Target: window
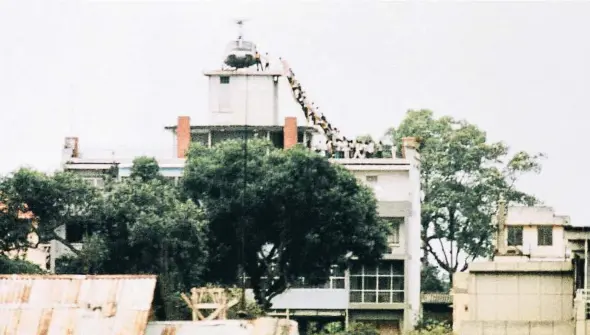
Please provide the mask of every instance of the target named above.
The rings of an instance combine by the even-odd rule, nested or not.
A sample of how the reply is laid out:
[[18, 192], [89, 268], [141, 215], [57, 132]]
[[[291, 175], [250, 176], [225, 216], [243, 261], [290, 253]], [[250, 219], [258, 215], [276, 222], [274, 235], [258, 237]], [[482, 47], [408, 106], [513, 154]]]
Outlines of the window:
[[77, 223], [73, 223], [69, 224], [65, 224], [65, 240], [71, 243], [78, 243], [82, 242], [84, 236], [86, 235], [90, 235], [91, 232], [88, 229], [84, 224]]
[[220, 76], [220, 84], [229, 84], [230, 81], [230, 77], [228, 76]]
[[345, 287], [345, 274], [344, 270], [337, 266], [333, 266], [331, 269], [331, 274], [327, 288], [336, 289], [344, 289]]
[[540, 246], [549, 246], [553, 245], [553, 227], [551, 226], [541, 226], [537, 227], [537, 245]]
[[507, 232], [508, 230], [508, 235], [507, 242], [508, 246], [522, 246], [523, 244], [523, 227], [521, 226], [510, 226], [512, 227], [508, 227]]
[[404, 261], [390, 261], [381, 263], [376, 267], [361, 266], [357, 265], [352, 267], [350, 278], [350, 294], [349, 299], [351, 303], [400, 303], [404, 301]]
[[374, 183], [378, 181], [378, 176], [376, 175], [370, 175], [366, 176], [366, 182]]
[[389, 249], [388, 253], [392, 254], [394, 248], [399, 246], [400, 242], [400, 227], [403, 222], [404, 222], [404, 218], [398, 218], [386, 218], [385, 220], [389, 223], [390, 227], [390, 233], [388, 236], [388, 241], [387, 239]]

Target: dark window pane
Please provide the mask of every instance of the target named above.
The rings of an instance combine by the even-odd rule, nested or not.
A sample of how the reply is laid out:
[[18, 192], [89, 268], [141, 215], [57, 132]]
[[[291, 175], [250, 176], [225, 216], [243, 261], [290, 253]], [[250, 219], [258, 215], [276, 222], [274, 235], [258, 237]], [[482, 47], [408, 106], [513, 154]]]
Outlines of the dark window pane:
[[194, 143], [198, 143], [203, 145], [204, 146], [208, 146], [208, 134], [198, 133], [192, 133], [191, 136], [191, 141]]
[[403, 292], [393, 292], [392, 295], [392, 302], [395, 303], [400, 303], [404, 302], [404, 296]]
[[351, 271], [351, 275], [361, 275], [362, 273], [362, 266], [360, 264], [356, 263], [355, 263], [351, 266], [350, 273]]
[[303, 143], [304, 139], [304, 133], [302, 132], [298, 132], [298, 143]]
[[383, 263], [379, 265], [378, 270], [379, 275], [390, 275], [391, 273], [391, 263]]
[[364, 290], [375, 290], [376, 288], [376, 277], [365, 276], [364, 279]]
[[508, 246], [522, 246], [523, 244], [523, 227], [521, 226], [510, 226], [512, 227], [508, 227], [508, 235], [507, 242]]
[[84, 235], [89, 233], [84, 225], [76, 223], [72, 223], [74, 224], [67, 224], [65, 225], [66, 233], [66, 240], [71, 243], [78, 243], [82, 242]]
[[220, 76], [220, 83], [223, 84], [229, 84], [230, 80], [230, 77], [228, 76]]
[[376, 302], [377, 295], [375, 291], [364, 291], [364, 295], [363, 293], [364, 299], [363, 303], [376, 303], [377, 301]]
[[337, 277], [344, 277], [345, 274], [343, 269], [341, 267], [335, 266], [333, 267], [332, 268], [332, 276]]
[[362, 301], [362, 292], [360, 291], [350, 291], [350, 302], [353, 303], [361, 303]]
[[393, 262], [392, 263], [392, 270], [394, 275], [403, 275], [404, 273], [404, 261], [395, 261]]
[[341, 289], [345, 288], [345, 280], [344, 278], [340, 278], [338, 279], [333, 279], [332, 282], [332, 288], [337, 289]]
[[384, 291], [387, 290], [387, 291], [391, 290], [391, 281], [392, 281], [391, 277], [379, 277], [379, 281], [378, 284], [379, 284], [378, 288], [380, 291]]
[[553, 245], [553, 227], [551, 226], [540, 226], [537, 228], [538, 246], [549, 246]]
[[378, 295], [378, 302], [381, 303], [390, 303], [391, 301], [391, 293], [389, 292], [379, 292]]
[[403, 278], [398, 278], [394, 277], [393, 279], [392, 277], [392, 285], [391, 289], [394, 290], [404, 290], [404, 282]]
[[353, 290], [361, 290], [362, 288], [362, 277], [358, 276], [351, 276], [350, 279], [350, 289]]
[[375, 275], [376, 273], [376, 266], [365, 266], [364, 269], [364, 274], [367, 275]]

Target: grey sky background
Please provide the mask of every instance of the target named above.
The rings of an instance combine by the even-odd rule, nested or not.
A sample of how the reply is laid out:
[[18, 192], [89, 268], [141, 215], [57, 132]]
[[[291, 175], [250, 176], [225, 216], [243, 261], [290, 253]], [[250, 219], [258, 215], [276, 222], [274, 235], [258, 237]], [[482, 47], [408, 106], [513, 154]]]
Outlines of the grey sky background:
[[[300, 80], [329, 119], [347, 134], [380, 134], [388, 127], [397, 125], [407, 109], [429, 108], [439, 115], [447, 114], [473, 122], [487, 131], [491, 140], [504, 140], [516, 150], [542, 151], [548, 154], [542, 174], [524, 179], [519, 186], [541, 198], [560, 213], [572, 215], [574, 225], [590, 223], [585, 196], [589, 188], [585, 147], [590, 130], [588, 126], [590, 62], [590, 2], [453, 3], [342, 1], [301, 2], [297, 1], [247, 2], [243, 1], [93, 2], [0, 0], [0, 173], [4, 174], [24, 165], [50, 172], [59, 166], [64, 136], [79, 135], [82, 152], [89, 156], [104, 155], [110, 150], [121, 156], [147, 154], [168, 157], [173, 155], [171, 136], [163, 131], [163, 126], [175, 124], [177, 115], [190, 115], [195, 123], [206, 122], [207, 82], [201, 72], [220, 66], [226, 43], [237, 35], [233, 18], [247, 17], [246, 37], [257, 42], [261, 51], [287, 58]], [[283, 113], [301, 116], [292, 100], [282, 99]]]

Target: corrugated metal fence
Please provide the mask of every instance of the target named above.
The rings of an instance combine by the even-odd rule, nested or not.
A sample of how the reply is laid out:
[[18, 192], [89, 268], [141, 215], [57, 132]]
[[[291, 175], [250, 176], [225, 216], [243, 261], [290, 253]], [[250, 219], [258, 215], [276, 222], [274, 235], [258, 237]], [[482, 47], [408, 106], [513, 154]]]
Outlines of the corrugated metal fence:
[[143, 335], [147, 324], [157, 277], [150, 275], [99, 275], [95, 276], [73, 275], [0, 275], [0, 335]]

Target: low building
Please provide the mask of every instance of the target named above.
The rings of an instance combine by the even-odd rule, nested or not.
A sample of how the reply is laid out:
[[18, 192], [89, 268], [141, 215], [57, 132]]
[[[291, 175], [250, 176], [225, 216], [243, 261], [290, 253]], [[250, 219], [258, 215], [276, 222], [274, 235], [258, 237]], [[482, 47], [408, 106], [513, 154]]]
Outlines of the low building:
[[573, 335], [576, 329], [574, 320], [576, 316], [575, 297], [575, 264], [572, 260], [566, 231], [571, 228], [569, 217], [556, 215], [552, 208], [540, 206], [527, 207], [519, 206], [505, 208], [505, 204], [501, 202], [497, 219], [498, 227], [496, 250], [493, 260], [470, 263], [467, 273], [459, 273], [454, 276], [453, 286], [454, 330], [460, 334], [473, 335], [490, 333], [506, 335], [515, 334], [538, 334]]

